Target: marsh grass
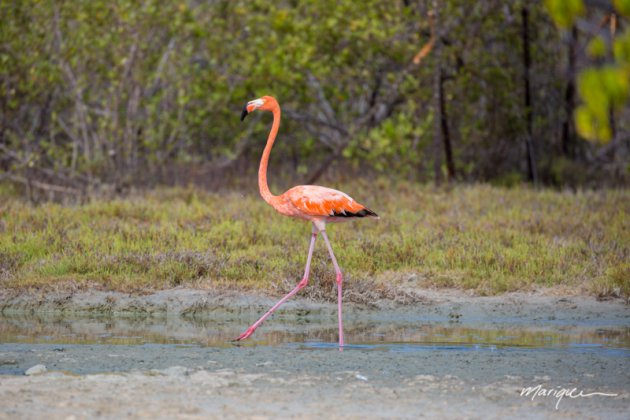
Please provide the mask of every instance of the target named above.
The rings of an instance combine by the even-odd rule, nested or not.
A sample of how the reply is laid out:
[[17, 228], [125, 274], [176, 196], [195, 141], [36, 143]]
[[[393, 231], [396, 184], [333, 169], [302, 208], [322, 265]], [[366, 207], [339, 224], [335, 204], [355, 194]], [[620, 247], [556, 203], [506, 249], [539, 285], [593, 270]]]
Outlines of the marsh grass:
[[[350, 300], [367, 302], [381, 297], [409, 303], [421, 299], [416, 291], [426, 287], [457, 287], [487, 294], [558, 286], [567, 292], [588, 293], [601, 296], [630, 295], [630, 190], [562, 192], [524, 188], [505, 189], [486, 185], [462, 186], [440, 190], [412, 184], [379, 181], [368, 184], [359, 182], [337, 186], [375, 210], [382, 218], [329, 226], [329, 235], [346, 276], [347, 295]], [[278, 294], [290, 290], [301, 277], [310, 233], [308, 224], [277, 215], [256, 193], [209, 193], [196, 189], [159, 189], [109, 201], [96, 200], [84, 205], [66, 206], [50, 203], [34, 206], [6, 196], [0, 198], [0, 285], [5, 288], [78, 286], [129, 291], [143, 291], [177, 286], [214, 287], [242, 290], [258, 289]], [[317, 242], [310, 285], [303, 293], [316, 299], [333, 299], [334, 274], [322, 241]]]

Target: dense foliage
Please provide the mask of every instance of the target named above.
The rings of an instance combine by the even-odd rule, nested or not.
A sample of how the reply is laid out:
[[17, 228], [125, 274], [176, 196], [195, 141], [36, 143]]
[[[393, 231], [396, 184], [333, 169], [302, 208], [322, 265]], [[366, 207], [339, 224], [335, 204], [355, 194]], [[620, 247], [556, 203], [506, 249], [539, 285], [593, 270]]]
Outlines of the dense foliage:
[[[628, 71], [627, 4], [622, 0], [614, 1], [621, 14], [610, 15], [615, 10], [610, 2], [554, 1], [397, 1], [305, 0], [301, 1], [225, 0], [138, 1], [126, 0], [0, 0], [0, 174], [31, 196], [84, 194], [103, 184], [118, 188], [138, 184], [205, 182], [224, 183], [227, 175], [254, 171], [270, 122], [239, 124], [239, 110], [246, 101], [267, 94], [278, 96], [284, 112], [280, 140], [274, 150], [272, 169], [298, 181], [314, 181], [323, 174], [349, 175], [384, 172], [393, 177], [417, 180], [491, 180], [508, 185], [529, 179], [553, 185], [627, 182], [630, 130], [626, 79], [616, 76]], [[417, 66], [411, 61], [434, 33], [435, 47]], [[589, 143], [584, 138], [609, 140], [607, 144]], [[579, 90], [585, 105], [580, 105], [572, 92]], [[573, 127], [575, 113], [581, 137]]]
[[[610, 141], [614, 134], [614, 123], [611, 114], [624, 106], [630, 95], [630, 28], [624, 26], [617, 36], [617, 20], [619, 16], [630, 17], [630, 0], [615, 0], [611, 3], [604, 2], [599, 6], [608, 11], [600, 26], [609, 26], [608, 32], [593, 37], [586, 47], [588, 55], [596, 59], [600, 59], [601, 65], [597, 68], [588, 68], [580, 74], [578, 86], [584, 104], [578, 107], [575, 116], [577, 128], [580, 134], [590, 140]], [[546, 5], [553, 18], [560, 27], [567, 28], [576, 25], [576, 21], [585, 14], [585, 2], [581, 0], [546, 0]]]

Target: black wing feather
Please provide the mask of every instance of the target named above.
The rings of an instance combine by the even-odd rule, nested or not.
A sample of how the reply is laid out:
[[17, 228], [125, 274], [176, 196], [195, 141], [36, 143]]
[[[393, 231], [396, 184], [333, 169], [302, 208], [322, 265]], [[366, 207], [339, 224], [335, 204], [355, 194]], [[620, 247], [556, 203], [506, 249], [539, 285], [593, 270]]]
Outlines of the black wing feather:
[[359, 217], [359, 218], [371, 216], [375, 217], [379, 216], [374, 212], [366, 208], [363, 209], [357, 212], [347, 212], [349, 211], [342, 212], [338, 212], [334, 211], [332, 216], [335, 217]]

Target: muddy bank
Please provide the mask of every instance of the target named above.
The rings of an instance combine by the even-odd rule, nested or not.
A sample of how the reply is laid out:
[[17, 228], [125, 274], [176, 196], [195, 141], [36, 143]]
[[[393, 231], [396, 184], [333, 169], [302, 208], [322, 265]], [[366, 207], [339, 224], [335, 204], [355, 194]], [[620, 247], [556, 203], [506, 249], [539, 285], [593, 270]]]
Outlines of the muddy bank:
[[[378, 300], [369, 305], [346, 303], [344, 307], [346, 316], [381, 321], [396, 321], [403, 319], [410, 321], [475, 323], [480, 324], [509, 323], [535, 325], [569, 324], [613, 326], [626, 326], [630, 324], [630, 306], [622, 299], [599, 301], [589, 296], [556, 296], [548, 292], [528, 293], [510, 293], [498, 296], [482, 297], [472, 296], [462, 291], [438, 289], [419, 291], [417, 302], [405, 305], [386, 300]], [[256, 314], [269, 308], [278, 298], [252, 293], [237, 293], [178, 288], [142, 295], [100, 291], [56, 292], [19, 292], [12, 290], [0, 290], [0, 314], [36, 313], [57, 314], [96, 314], [116, 316], [144, 316], [151, 317], [180, 316], [199, 319], [214, 318], [223, 314]], [[284, 316], [332, 317], [336, 315], [336, 304], [317, 302], [297, 297], [287, 302], [278, 313]]]
[[[332, 418], [462, 418], [501, 418], [510, 417], [537, 418], [555, 416], [562, 418], [626, 418], [630, 402], [630, 358], [620, 355], [612, 357], [590, 352], [577, 351], [564, 354], [551, 351], [503, 350], [453, 350], [438, 348], [421, 351], [374, 351], [351, 347], [341, 352], [334, 348], [312, 348], [296, 345], [214, 349], [201, 347], [147, 346], [42, 346], [14, 345], [3, 348], [4, 353], [28, 359], [24, 363], [45, 363], [53, 371], [29, 377], [0, 375], [1, 418], [92, 418], [98, 416], [106, 418], [132, 417], [137, 418], [238, 418], [258, 416], [262, 418], [319, 418], [323, 415]], [[589, 398], [563, 399], [556, 410], [557, 397], [528, 398], [520, 395], [523, 388], [538, 385], [546, 389], [575, 388], [589, 392], [603, 392], [617, 396], [594, 396]], [[75, 366], [90, 366], [91, 373], [77, 375], [71, 372]], [[120, 372], [111, 372], [111, 366], [124, 366]]]

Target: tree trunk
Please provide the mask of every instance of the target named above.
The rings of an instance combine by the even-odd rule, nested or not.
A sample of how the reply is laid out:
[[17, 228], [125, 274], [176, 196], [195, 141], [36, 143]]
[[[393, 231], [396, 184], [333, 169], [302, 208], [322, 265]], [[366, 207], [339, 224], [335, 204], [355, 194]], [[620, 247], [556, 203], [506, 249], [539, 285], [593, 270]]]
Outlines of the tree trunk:
[[611, 135], [612, 157], [612, 161], [614, 162], [616, 158], [617, 152], [617, 129], [615, 117], [615, 111], [613, 106], [610, 106], [609, 111], [609, 122]]
[[441, 102], [441, 95], [440, 95], [442, 79], [441, 68], [441, 56], [442, 44], [440, 38], [440, 27], [438, 1], [432, 0], [433, 14], [436, 41], [434, 46], [435, 64], [433, 83], [434, 117], [434, 135], [433, 146], [434, 168], [434, 173], [435, 185], [438, 186], [442, 183], [442, 175], [441, 171], [442, 157], [441, 142], [442, 144], [442, 125]]
[[331, 152], [315, 171], [309, 176], [307, 178], [306, 184], [314, 184], [324, 173], [333, 162], [341, 155], [340, 151], [335, 150]]
[[[7, 105], [8, 99], [4, 95], [0, 99], [0, 109], [2, 113], [3, 118], [0, 118], [0, 150], [2, 150], [2, 146], [8, 145], [8, 140], [6, 140], [6, 117], [8, 114], [7, 110], [8, 106]], [[9, 168], [9, 156], [4, 157], [4, 153], [0, 153], [0, 172], [8, 172]], [[9, 83], [5, 82], [0, 84], [6, 92], [8, 91], [7, 87]]]
[[529, 38], [529, 11], [526, 6], [521, 9], [522, 21], [523, 62], [524, 68], [524, 99], [525, 105], [526, 127], [527, 131], [526, 138], [527, 162], [529, 179], [538, 187], [538, 177], [534, 150], [533, 131], [533, 119], [530, 80], [530, 70], [531, 64]]
[[569, 42], [568, 56], [567, 77], [568, 82], [566, 86], [564, 99], [565, 105], [565, 119], [562, 126], [562, 134], [561, 141], [563, 154], [567, 157], [574, 157], [575, 153], [573, 135], [574, 131], [573, 124], [573, 115], [575, 107], [575, 89], [576, 61], [578, 37], [577, 27], [573, 24], [571, 31], [571, 38]]
[[[439, 90], [439, 98], [441, 127], [444, 150], [448, 173], [448, 181], [451, 182], [455, 180], [456, 174], [452, 150], [450, 133], [448, 123], [448, 115], [446, 110], [444, 94], [444, 77], [440, 77]], [[440, 75], [442, 73], [440, 68]]]

